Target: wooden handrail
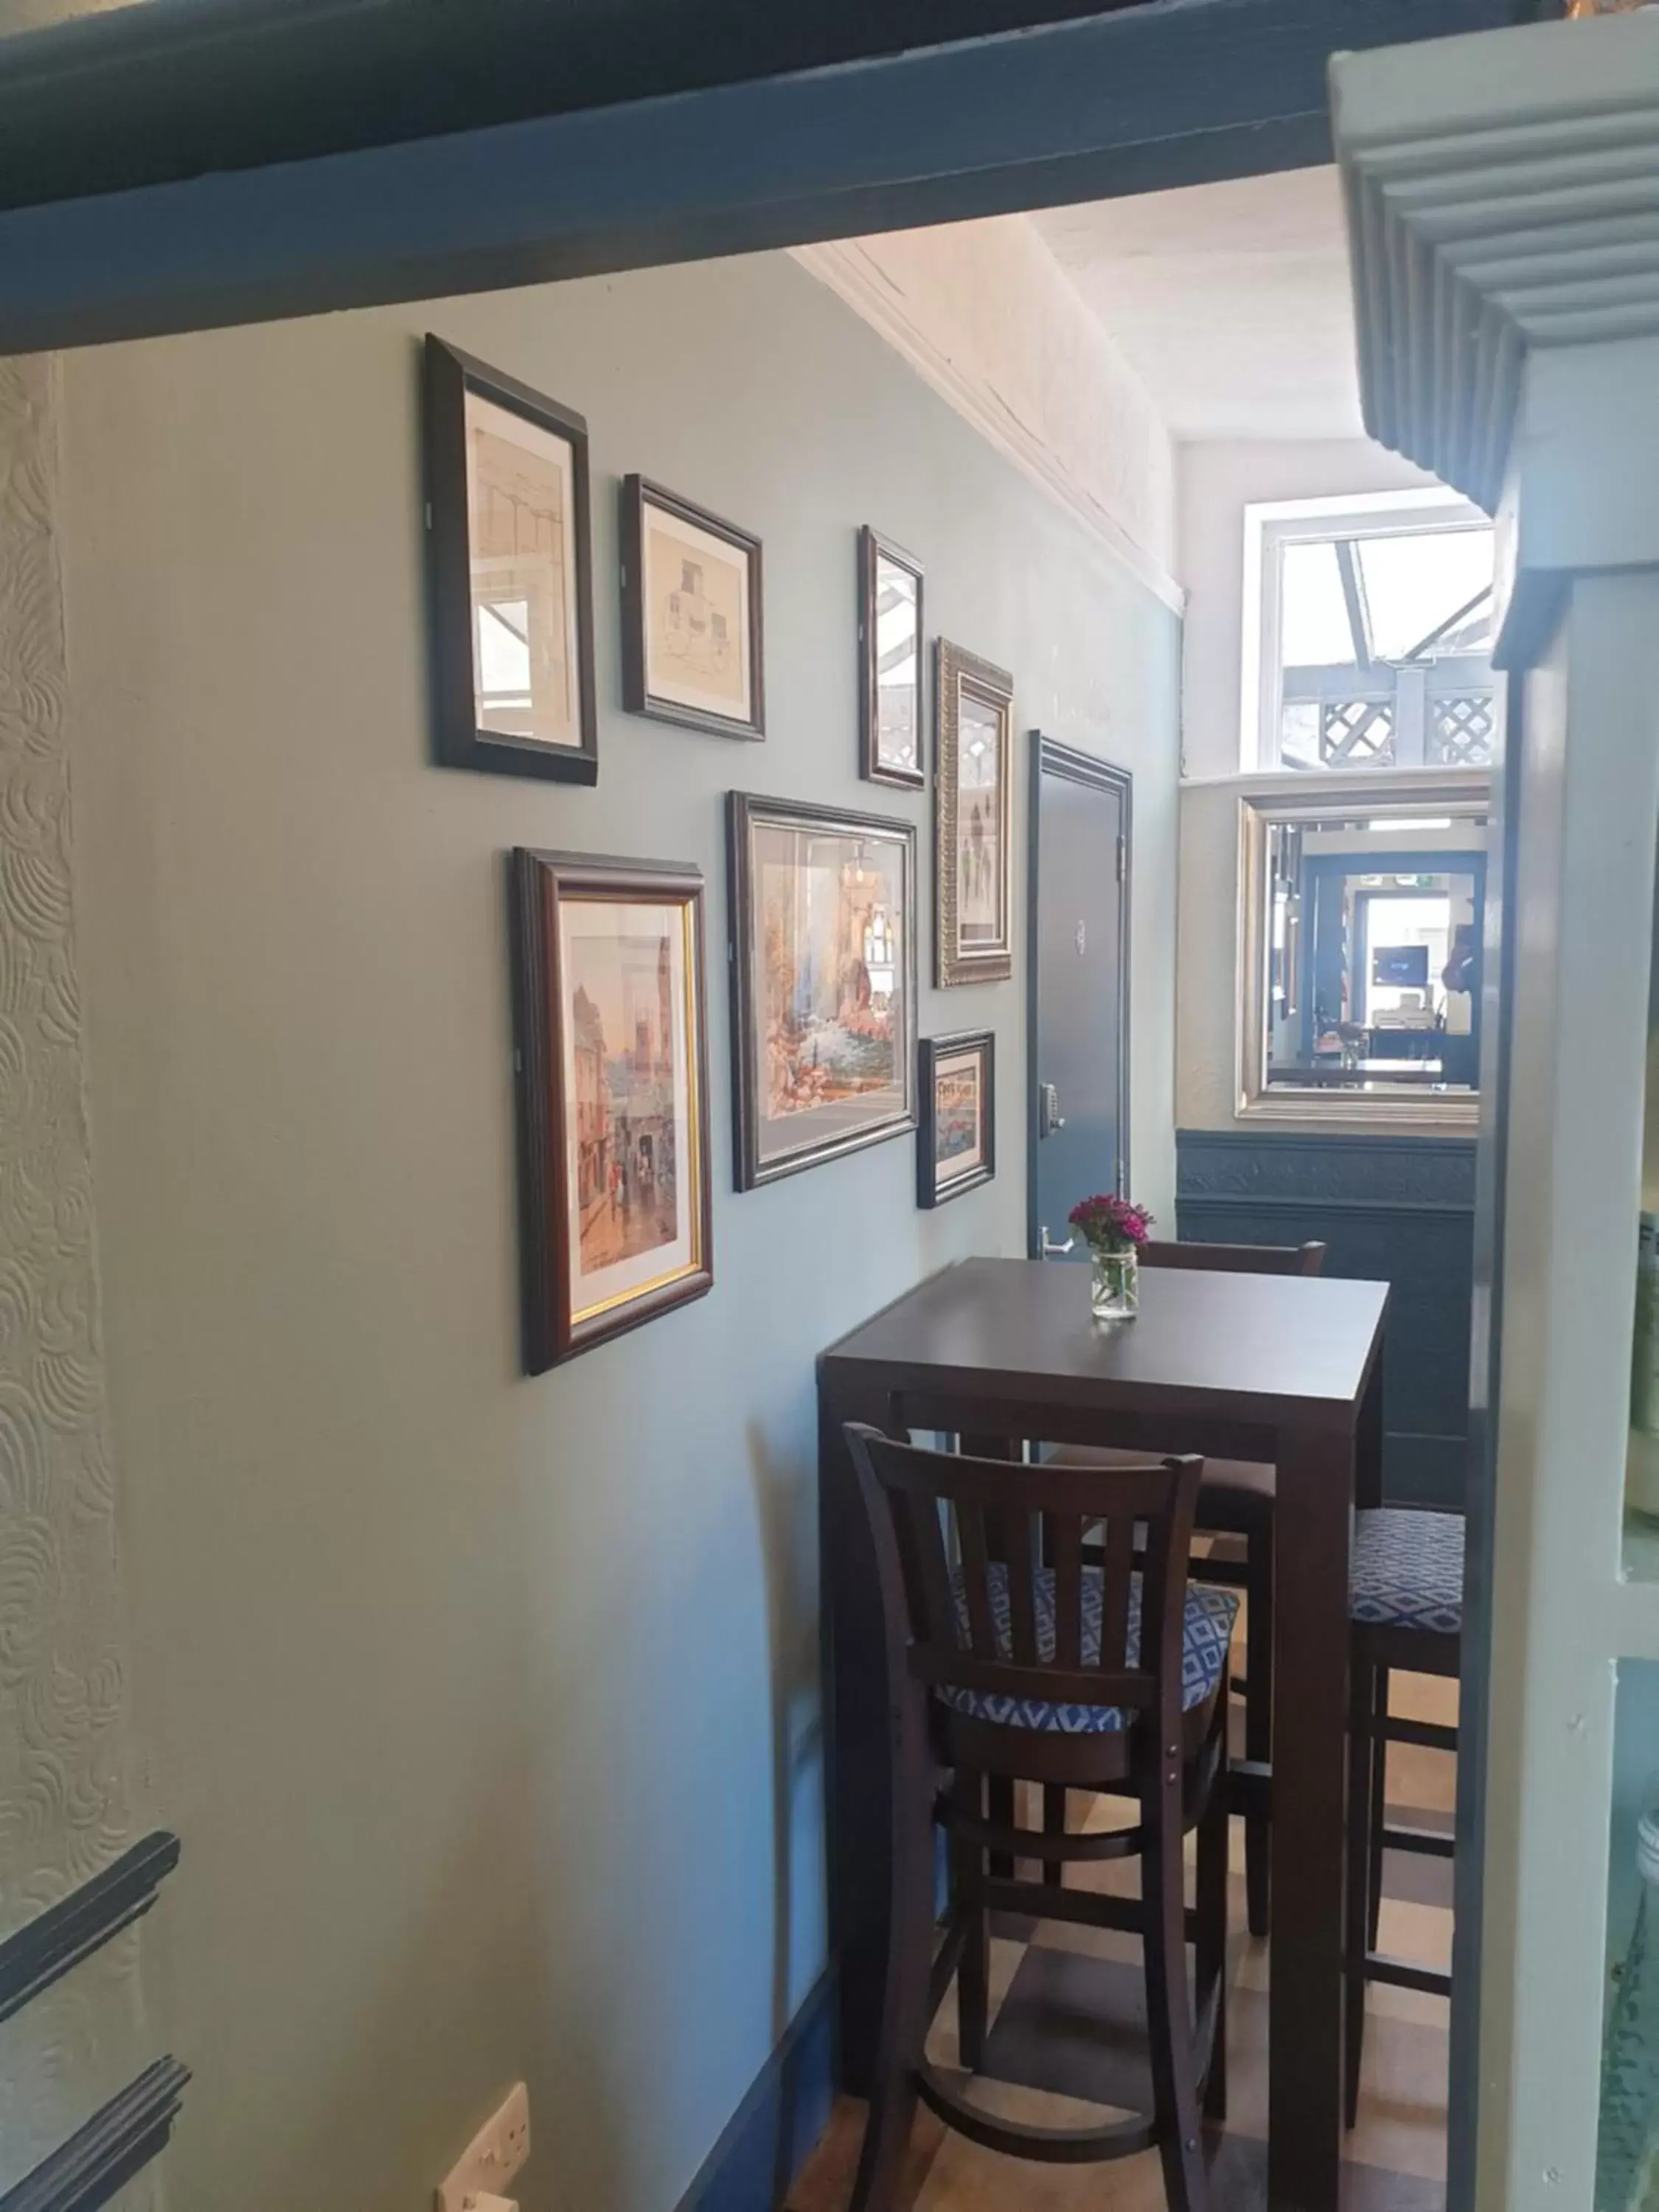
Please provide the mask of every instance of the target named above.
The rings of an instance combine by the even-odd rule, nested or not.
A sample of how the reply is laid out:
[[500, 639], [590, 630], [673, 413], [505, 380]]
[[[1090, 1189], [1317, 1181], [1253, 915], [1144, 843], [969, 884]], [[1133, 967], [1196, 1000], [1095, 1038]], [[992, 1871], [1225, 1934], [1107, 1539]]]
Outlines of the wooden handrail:
[[190, 2071], [171, 2056], [155, 2061], [100, 2109], [64, 2143], [0, 2197], [0, 2212], [97, 2212], [158, 2154], [168, 2140]]
[[150, 1909], [161, 1881], [179, 1861], [180, 1844], [177, 1835], [158, 1830], [137, 1843], [102, 1871], [0, 1942], [0, 2022], [5, 2020], [68, 1971]]

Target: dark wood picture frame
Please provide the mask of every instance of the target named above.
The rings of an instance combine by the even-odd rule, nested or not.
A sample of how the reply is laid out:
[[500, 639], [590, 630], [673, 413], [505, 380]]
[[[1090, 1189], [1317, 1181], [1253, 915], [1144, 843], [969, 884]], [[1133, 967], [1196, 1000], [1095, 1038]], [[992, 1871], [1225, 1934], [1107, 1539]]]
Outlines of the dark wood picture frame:
[[[926, 787], [924, 570], [915, 557], [866, 524], [858, 534], [858, 614], [860, 775], [866, 781], [912, 790]], [[878, 648], [878, 593], [882, 564], [903, 570], [914, 580], [915, 609], [914, 730], [915, 765], [913, 769], [884, 763], [881, 754], [880, 673]]]
[[[988, 1029], [923, 1038], [919, 1044], [918, 1086], [920, 1114], [917, 1149], [917, 1203], [923, 1209], [933, 1209], [993, 1180], [995, 1175], [995, 1034]], [[937, 1079], [942, 1063], [976, 1052], [980, 1059], [980, 1158], [974, 1167], [959, 1175], [941, 1178], [938, 1159]]]
[[[708, 1292], [714, 1282], [704, 940], [704, 881], [700, 869], [689, 865], [516, 848], [509, 860], [518, 1136], [523, 1358], [526, 1372], [537, 1374]], [[695, 1181], [685, 1197], [693, 1264], [586, 1312], [574, 1311], [570, 1261], [569, 1113], [563, 1082], [564, 985], [559, 922], [562, 903], [570, 899], [684, 907], [689, 1142], [682, 1168]]]
[[[598, 736], [588, 433], [584, 417], [428, 333], [423, 347], [423, 424], [435, 757], [441, 765], [589, 785], [598, 781]], [[573, 581], [580, 741], [570, 746], [479, 726], [475, 683], [472, 580], [465, 416], [469, 392], [521, 419], [569, 446], [575, 559]]]
[[[1012, 975], [1012, 871], [1013, 682], [1007, 672], [940, 638], [935, 652], [935, 984], [941, 988], [1007, 981]], [[997, 713], [1000, 732], [997, 842], [999, 939], [981, 951], [963, 953], [959, 942], [958, 823], [960, 795], [958, 777], [960, 701], [963, 690]]]
[[[733, 792], [728, 794], [729, 961], [732, 988], [732, 1036], [735, 1188], [744, 1192], [912, 1131], [917, 1125], [918, 959], [917, 834], [915, 825], [896, 818]], [[757, 912], [750, 862], [751, 833], [757, 823], [817, 830], [856, 840], [881, 839], [900, 851], [905, 910], [898, 963], [904, 997], [893, 1063], [908, 1095], [902, 1109], [880, 1121], [802, 1147], [781, 1158], [763, 1161], [760, 1150], [763, 1043], [758, 1034], [751, 963]]]
[[[711, 734], [757, 741], [764, 738], [763, 562], [760, 538], [638, 473], [625, 476], [620, 489], [620, 520], [623, 705], [629, 712]], [[749, 716], [732, 716], [670, 699], [651, 691], [647, 661], [645, 541], [647, 506], [724, 542], [744, 559], [747, 579]]]

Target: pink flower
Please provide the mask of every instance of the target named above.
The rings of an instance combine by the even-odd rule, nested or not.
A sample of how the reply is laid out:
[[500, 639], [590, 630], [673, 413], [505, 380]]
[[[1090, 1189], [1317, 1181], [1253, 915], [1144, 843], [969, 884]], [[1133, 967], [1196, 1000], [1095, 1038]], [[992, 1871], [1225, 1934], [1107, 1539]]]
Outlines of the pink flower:
[[1144, 1208], [1115, 1194], [1098, 1194], [1081, 1200], [1068, 1215], [1070, 1224], [1080, 1231], [1091, 1247], [1112, 1251], [1139, 1247], [1146, 1240], [1153, 1217]]

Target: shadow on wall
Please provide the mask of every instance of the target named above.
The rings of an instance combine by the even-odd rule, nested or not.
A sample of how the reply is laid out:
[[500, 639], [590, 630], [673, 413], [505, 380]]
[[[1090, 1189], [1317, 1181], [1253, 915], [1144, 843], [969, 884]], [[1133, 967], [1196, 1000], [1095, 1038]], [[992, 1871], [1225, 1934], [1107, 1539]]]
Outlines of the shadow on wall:
[[[823, 1739], [815, 1530], [815, 1470], [799, 1461], [775, 1458], [761, 1424], [750, 1422], [745, 1433], [766, 1585], [769, 1657], [771, 1692], [774, 1919], [770, 2029], [775, 2046], [782, 2038], [791, 2018], [793, 1908], [793, 1830], [797, 1793], [802, 1783], [816, 1776], [821, 1760]], [[774, 2202], [781, 2202], [790, 2180], [791, 2130], [786, 2124], [776, 2133]], [[786, 2115], [793, 2103], [793, 2083], [783, 2083], [781, 2103]]]
[[[442, 2054], [469, 2040], [468, 2009], [487, 1989], [491, 2002], [517, 2014], [506, 2040], [525, 2055], [525, 2070], [536, 2085], [532, 2157], [514, 2191], [533, 2204], [609, 2207], [627, 2202], [626, 2148], [631, 2119], [603, 2041], [585, 2033], [591, 1993], [526, 1971], [526, 1948], [538, 1947], [543, 1962], [579, 1954], [566, 1932], [546, 1925], [527, 1929], [517, 1910], [517, 1887], [499, 1881], [501, 1825], [525, 1823], [524, 1762], [504, 1762], [494, 1791], [471, 1798], [467, 1826], [454, 1836], [441, 1883], [428, 1893], [421, 1919], [381, 1948], [381, 1975], [371, 1983], [350, 1943], [342, 1945], [338, 1988], [319, 1990], [307, 2044], [312, 2087], [290, 2101], [309, 2123], [288, 2141], [282, 2166], [257, 2177], [259, 2204], [313, 2205], [317, 2175], [332, 2171], [363, 2176], [365, 2128], [372, 2140], [391, 2087], [379, 2069], [383, 2053], [398, 2044], [411, 2016], [423, 2017], [435, 2078], [443, 2071]], [[494, 2077], [476, 2086], [476, 2110], [434, 2097], [423, 2115], [416, 2139], [388, 2146], [387, 2172], [441, 2176], [511, 2083]], [[211, 2076], [203, 2066], [192, 2126], [212, 2125], [233, 2146], [246, 2132], [240, 2108], [268, 2094], [267, 2084]], [[392, 2212], [409, 2200], [377, 2189], [360, 2202], [361, 2212]], [[457, 1991], [457, 2010], [432, 2012], [430, 1995], [435, 1978]], [[349, 1856], [350, 1808], [338, 1808], [339, 1850]], [[499, 2024], [477, 2021], [477, 2044], [501, 2040]], [[441, 1795], [445, 1777], [434, 1771], [431, 1789]]]

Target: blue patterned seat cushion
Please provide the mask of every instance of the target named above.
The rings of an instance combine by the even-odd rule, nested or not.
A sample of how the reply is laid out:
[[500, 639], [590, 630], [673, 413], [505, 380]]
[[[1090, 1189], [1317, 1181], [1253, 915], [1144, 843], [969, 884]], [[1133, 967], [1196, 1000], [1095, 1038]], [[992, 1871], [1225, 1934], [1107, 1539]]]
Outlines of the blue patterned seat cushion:
[[1450, 1636], [1462, 1632], [1465, 1523], [1461, 1515], [1420, 1510], [1386, 1508], [1357, 1514], [1351, 1583], [1351, 1617], [1359, 1624], [1403, 1627]]
[[[1018, 1698], [970, 1688], [946, 1686], [934, 1692], [943, 1704], [967, 1717], [1012, 1727], [1076, 1734], [1121, 1731], [1133, 1716], [1115, 1706], [1066, 1704]], [[1205, 1703], [1222, 1678], [1239, 1601], [1226, 1589], [1191, 1583], [1187, 1593], [1182, 1676], [1182, 1708], [1188, 1710]], [[1083, 1658], [1085, 1666], [1099, 1665], [1104, 1575], [1099, 1567], [1084, 1568], [1081, 1599]], [[1013, 1656], [1007, 1565], [996, 1562], [988, 1568], [988, 1583], [999, 1656], [1007, 1661]], [[1039, 1655], [1051, 1663], [1055, 1651], [1054, 1571], [1041, 1569], [1034, 1575], [1034, 1606]], [[1139, 1663], [1142, 1578], [1137, 1574], [1131, 1578], [1127, 1646], [1129, 1665]], [[966, 1589], [959, 1570], [952, 1577], [953, 1595], [963, 1644], [970, 1642]]]

